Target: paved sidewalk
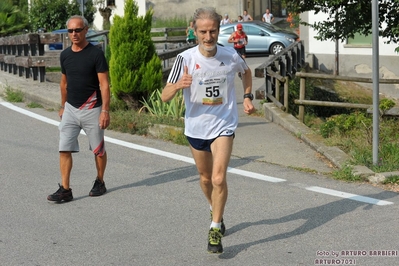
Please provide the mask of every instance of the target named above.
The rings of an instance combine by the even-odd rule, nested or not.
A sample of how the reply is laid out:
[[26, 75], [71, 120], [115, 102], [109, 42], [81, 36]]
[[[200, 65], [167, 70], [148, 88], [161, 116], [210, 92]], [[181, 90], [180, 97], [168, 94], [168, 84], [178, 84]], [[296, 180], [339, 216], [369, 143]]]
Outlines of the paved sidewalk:
[[[334, 164], [338, 163], [347, 155], [338, 152], [338, 160], [332, 154], [328, 160], [318, 151], [321, 147], [310, 140], [296, 137], [306, 130], [297, 120], [275, 108], [270, 104], [261, 105], [259, 100], [254, 100], [254, 104], [257, 109], [263, 108], [266, 116], [249, 116], [244, 113], [242, 108], [243, 92], [241, 81], [237, 76], [236, 80], [237, 96], [240, 111], [239, 124], [236, 135], [233, 152], [233, 157], [244, 158], [249, 160], [262, 162], [311, 171], [323, 174], [332, 172]], [[0, 94], [2, 94], [5, 86], [23, 91], [26, 102], [36, 102], [50, 108], [58, 108], [60, 102], [59, 87], [57, 83], [48, 82], [42, 83], [0, 71]], [[255, 58], [247, 58], [248, 65], [253, 70], [265, 60], [265, 56]], [[253, 92], [264, 84], [264, 80], [253, 77]]]

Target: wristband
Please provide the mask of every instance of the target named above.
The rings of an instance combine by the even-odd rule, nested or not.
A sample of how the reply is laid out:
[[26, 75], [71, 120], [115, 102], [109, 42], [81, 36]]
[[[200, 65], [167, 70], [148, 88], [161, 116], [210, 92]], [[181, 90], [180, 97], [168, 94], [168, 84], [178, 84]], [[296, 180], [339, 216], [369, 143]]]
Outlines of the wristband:
[[101, 112], [105, 113], [109, 113], [109, 111], [105, 110], [101, 110]]
[[63, 107], [61, 104], [60, 109], [64, 109], [64, 105]]

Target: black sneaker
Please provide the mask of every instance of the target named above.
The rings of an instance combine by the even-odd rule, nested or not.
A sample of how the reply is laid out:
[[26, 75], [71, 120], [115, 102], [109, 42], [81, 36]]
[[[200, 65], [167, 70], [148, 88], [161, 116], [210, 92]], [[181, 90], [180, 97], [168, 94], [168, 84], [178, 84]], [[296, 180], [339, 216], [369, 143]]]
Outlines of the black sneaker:
[[212, 228], [209, 230], [208, 237], [208, 252], [211, 253], [223, 253], [223, 248], [221, 240], [223, 236], [219, 228]]
[[105, 185], [105, 182], [101, 183], [101, 182], [97, 177], [94, 183], [93, 187], [90, 192], [89, 195], [90, 196], [100, 196], [107, 192]]
[[[226, 228], [224, 222], [223, 218], [222, 217], [221, 224], [221, 229], [220, 231], [223, 236], [225, 235]], [[212, 212], [213, 211], [210, 211], [211, 221], [211, 222], [213, 221]]]
[[72, 190], [70, 189], [68, 190], [64, 189], [59, 183], [59, 188], [56, 192], [52, 194], [47, 196], [47, 200], [52, 201], [59, 202], [63, 201], [67, 202], [72, 200], [73, 199]]

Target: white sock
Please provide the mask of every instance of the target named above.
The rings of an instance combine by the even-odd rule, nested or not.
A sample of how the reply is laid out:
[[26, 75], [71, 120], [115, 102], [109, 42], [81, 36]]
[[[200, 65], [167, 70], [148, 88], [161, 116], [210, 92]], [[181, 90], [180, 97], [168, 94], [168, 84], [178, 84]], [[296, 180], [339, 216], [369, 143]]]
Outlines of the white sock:
[[211, 226], [210, 224], [210, 228], [216, 228], [221, 229], [221, 223], [217, 223], [212, 221]]

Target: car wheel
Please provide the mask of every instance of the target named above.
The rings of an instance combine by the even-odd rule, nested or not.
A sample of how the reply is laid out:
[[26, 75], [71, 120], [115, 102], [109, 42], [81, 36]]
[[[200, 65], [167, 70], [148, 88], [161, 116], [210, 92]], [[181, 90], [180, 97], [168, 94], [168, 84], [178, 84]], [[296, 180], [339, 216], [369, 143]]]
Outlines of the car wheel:
[[279, 43], [274, 43], [271, 47], [270, 49], [270, 53], [274, 55], [278, 54], [280, 52], [285, 48], [283, 44]]

